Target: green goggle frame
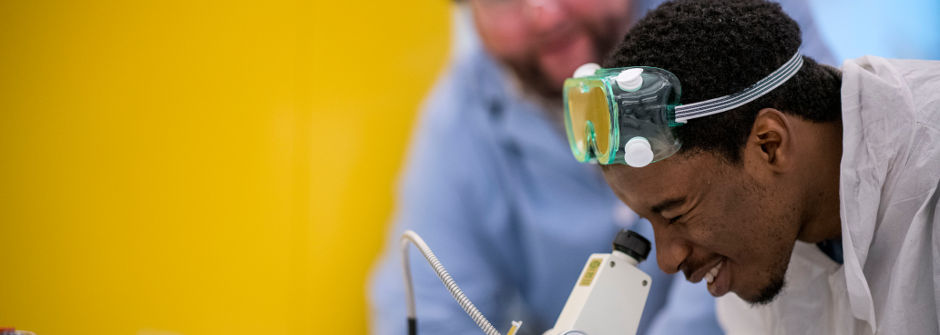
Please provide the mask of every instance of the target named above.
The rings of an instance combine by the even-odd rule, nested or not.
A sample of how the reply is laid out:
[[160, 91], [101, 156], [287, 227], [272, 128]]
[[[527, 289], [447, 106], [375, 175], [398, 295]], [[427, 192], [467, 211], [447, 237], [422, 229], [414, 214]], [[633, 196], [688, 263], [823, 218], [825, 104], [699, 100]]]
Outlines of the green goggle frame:
[[673, 134], [673, 128], [684, 124], [691, 119], [712, 115], [736, 108], [754, 100], [780, 86], [798, 72], [802, 65], [802, 56], [798, 51], [786, 63], [766, 77], [744, 90], [733, 94], [685, 105], [680, 103], [681, 87], [679, 79], [667, 70], [653, 67], [629, 67], [604, 69], [594, 64], [585, 64], [575, 72], [575, 77], [565, 80], [563, 88], [564, 112], [566, 132], [571, 150], [577, 160], [584, 163], [611, 164], [625, 164], [635, 167], [642, 167], [669, 157], [679, 151], [681, 144]]
[[592, 75], [567, 79], [563, 84], [566, 132], [572, 152], [578, 161], [605, 164], [628, 164], [627, 158], [636, 158], [636, 165], [644, 165], [642, 161], [657, 161], [672, 155], [681, 147], [669, 128], [675, 126], [674, 109], [679, 103], [681, 88], [678, 78], [666, 70], [650, 67], [631, 67], [627, 68], [599, 69]]

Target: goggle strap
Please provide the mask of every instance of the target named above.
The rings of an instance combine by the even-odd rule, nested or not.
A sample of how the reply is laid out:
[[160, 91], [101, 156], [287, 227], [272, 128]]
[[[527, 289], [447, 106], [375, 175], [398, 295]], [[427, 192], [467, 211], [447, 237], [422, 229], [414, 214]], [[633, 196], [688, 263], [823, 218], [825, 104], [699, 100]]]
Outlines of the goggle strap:
[[779, 68], [769, 75], [743, 91], [720, 97], [686, 105], [680, 105], [675, 107], [675, 119], [677, 123], [684, 123], [688, 120], [712, 115], [734, 109], [750, 102], [772, 91], [793, 77], [799, 70], [803, 64], [803, 59], [798, 50], [790, 59]]

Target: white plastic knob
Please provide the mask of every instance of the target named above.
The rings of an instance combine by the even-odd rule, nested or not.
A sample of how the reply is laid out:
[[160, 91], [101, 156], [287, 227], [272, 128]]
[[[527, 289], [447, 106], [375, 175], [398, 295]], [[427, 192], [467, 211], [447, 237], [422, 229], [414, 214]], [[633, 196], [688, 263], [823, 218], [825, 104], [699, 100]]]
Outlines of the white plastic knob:
[[632, 92], [638, 90], [642, 86], [643, 80], [641, 75], [644, 69], [640, 68], [632, 68], [623, 71], [617, 75], [616, 80], [618, 86], [623, 90], [628, 92]]
[[643, 137], [632, 137], [624, 146], [624, 150], [625, 154], [624, 159], [628, 165], [638, 168], [646, 166], [652, 162], [654, 158], [654, 154], [651, 148], [649, 141]]
[[596, 70], [601, 69], [599, 65], [595, 63], [587, 63], [578, 67], [575, 71], [573, 75], [574, 78], [579, 78], [594, 75]]

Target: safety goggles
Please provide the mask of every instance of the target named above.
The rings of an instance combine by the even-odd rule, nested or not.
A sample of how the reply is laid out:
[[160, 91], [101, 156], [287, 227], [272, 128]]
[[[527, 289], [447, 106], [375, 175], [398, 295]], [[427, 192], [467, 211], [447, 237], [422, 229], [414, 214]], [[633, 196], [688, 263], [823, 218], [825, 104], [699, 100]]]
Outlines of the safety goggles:
[[580, 66], [573, 77], [564, 81], [563, 94], [566, 132], [571, 150], [577, 160], [584, 163], [613, 164], [625, 164], [635, 167], [642, 167], [669, 157], [679, 150], [681, 143], [674, 136], [672, 128], [683, 125], [689, 120], [728, 111], [753, 101], [780, 86], [797, 73], [803, 64], [802, 55], [798, 52], [779, 68], [753, 85], [737, 93], [690, 104], [680, 104], [681, 88], [679, 79], [667, 70], [653, 67], [631, 67], [604, 69], [592, 63]]

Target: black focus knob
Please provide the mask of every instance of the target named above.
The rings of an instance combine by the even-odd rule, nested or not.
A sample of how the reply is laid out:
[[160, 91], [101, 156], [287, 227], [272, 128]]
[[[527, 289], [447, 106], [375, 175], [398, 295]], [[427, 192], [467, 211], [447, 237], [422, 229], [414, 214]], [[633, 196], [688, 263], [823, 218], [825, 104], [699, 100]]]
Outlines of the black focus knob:
[[636, 232], [624, 229], [619, 232], [618, 233], [613, 243], [613, 249], [624, 253], [634, 258], [639, 262], [643, 262], [648, 256], [651, 250], [651, 243], [644, 237]]

